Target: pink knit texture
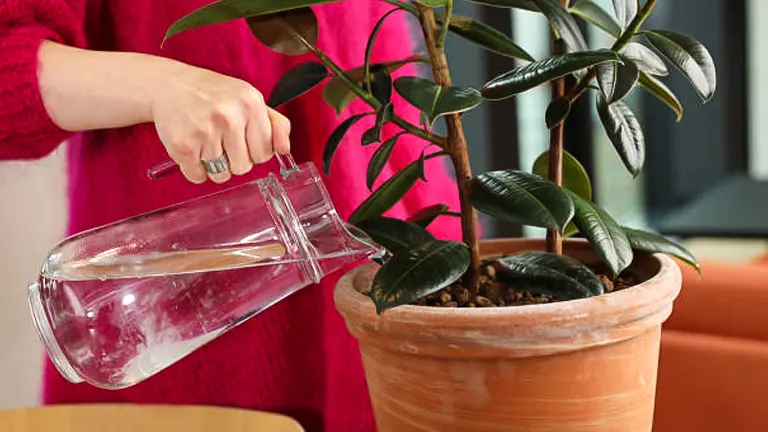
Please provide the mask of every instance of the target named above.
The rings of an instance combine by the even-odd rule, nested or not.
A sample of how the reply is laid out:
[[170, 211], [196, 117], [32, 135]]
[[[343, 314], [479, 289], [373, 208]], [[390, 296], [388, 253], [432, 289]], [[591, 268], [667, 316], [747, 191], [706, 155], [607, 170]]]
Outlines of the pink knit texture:
[[[254, 39], [243, 21], [220, 24], [180, 34], [160, 47], [166, 29], [178, 18], [211, 0], [2, 0], [0, 10], [0, 159], [36, 159], [55, 151], [63, 140], [69, 139], [69, 234], [179, 202], [259, 177], [276, 169], [274, 161], [255, 168], [250, 174], [222, 186], [213, 184], [191, 185], [180, 175], [156, 181], [146, 178], [147, 168], [168, 158], [152, 124], [72, 135], [61, 130], [51, 121], [43, 105], [37, 83], [37, 49], [44, 38], [93, 49], [142, 52], [168, 57], [247, 80], [267, 96], [283, 73], [312, 56], [290, 57], [267, 50]], [[334, 307], [331, 295], [338, 273], [317, 286], [308, 287], [271, 308], [143, 383], [121, 391], [104, 391], [86, 384], [70, 385], [46, 362], [44, 396], [45, 403], [124, 402], [222, 405], [287, 413], [300, 421], [308, 431], [371, 431], [375, 429], [358, 347]], [[392, 7], [376, 0], [354, 0], [315, 7], [321, 28], [319, 46], [345, 69], [362, 65], [368, 34], [379, 17]], [[358, 100], [339, 116], [322, 101], [322, 89], [315, 89], [281, 109], [292, 121], [292, 152], [298, 162], [311, 161], [320, 166], [325, 142], [335, 127], [348, 116], [369, 110]], [[353, 127], [338, 152], [325, 183], [341, 216], [345, 219], [371, 192], [365, 187], [365, 167], [376, 146], [360, 147], [360, 136], [374, 122], [371, 116]], [[421, 181], [388, 215], [405, 216], [433, 203], [445, 203], [458, 210], [454, 183], [439, 157], [427, 163], [427, 182]], [[404, 13], [391, 16], [379, 35], [372, 58], [377, 61], [400, 59], [413, 54], [414, 48], [403, 42], [403, 36], [411, 30]], [[419, 156], [426, 143], [410, 137], [401, 138], [377, 185]], [[430, 228], [439, 238], [456, 239], [460, 230], [456, 219], [443, 217]], [[398, 113], [418, 123], [418, 113], [395, 96]], [[414, 69], [402, 68], [396, 75], [414, 73]], [[397, 131], [388, 126], [384, 139]]]

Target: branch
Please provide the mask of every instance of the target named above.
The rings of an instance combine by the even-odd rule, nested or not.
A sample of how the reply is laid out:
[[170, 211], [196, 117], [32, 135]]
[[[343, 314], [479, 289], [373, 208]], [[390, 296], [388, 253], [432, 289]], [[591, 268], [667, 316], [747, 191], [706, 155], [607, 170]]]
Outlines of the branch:
[[448, 31], [450, 27], [450, 22], [452, 17], [453, 9], [453, 0], [446, 0], [445, 8], [446, 10], [445, 17], [443, 21], [442, 27], [438, 36], [436, 43], [436, 47], [439, 49], [443, 49]]

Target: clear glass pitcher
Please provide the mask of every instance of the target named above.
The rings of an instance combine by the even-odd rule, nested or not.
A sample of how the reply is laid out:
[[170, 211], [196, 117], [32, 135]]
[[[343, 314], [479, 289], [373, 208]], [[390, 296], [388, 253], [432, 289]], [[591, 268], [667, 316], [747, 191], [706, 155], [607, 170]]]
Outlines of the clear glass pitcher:
[[281, 160], [282, 172], [213, 194], [87, 231], [67, 238], [50, 252], [43, 264], [38, 282], [29, 286], [29, 301], [34, 323], [50, 357], [60, 373], [71, 382], [87, 382], [100, 388], [117, 389], [131, 386], [157, 373], [218, 336], [300, 289], [320, 280], [328, 274], [360, 261], [382, 255], [385, 251], [363, 233], [344, 223], [337, 214], [315, 166], [311, 162], [296, 166], [290, 158], [288, 164]]

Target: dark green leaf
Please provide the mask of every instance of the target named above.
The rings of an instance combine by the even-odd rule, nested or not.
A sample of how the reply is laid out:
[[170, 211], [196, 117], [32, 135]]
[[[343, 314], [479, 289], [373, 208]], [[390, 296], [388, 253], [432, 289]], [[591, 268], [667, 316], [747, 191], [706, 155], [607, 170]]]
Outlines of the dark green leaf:
[[360, 229], [370, 236], [374, 241], [385, 248], [390, 252], [394, 254], [405, 252], [436, 239], [430, 233], [421, 226], [405, 221], [397, 219], [384, 217], [379, 217], [363, 221], [356, 225]]
[[389, 81], [389, 88], [381, 87], [387, 92], [384, 94], [376, 95], [371, 87], [371, 75], [372, 71], [370, 62], [374, 43], [382, 26], [388, 17], [397, 12], [403, 10], [403, 7], [398, 7], [387, 12], [377, 21], [369, 37], [366, 48], [364, 60], [364, 74], [363, 74], [365, 89], [373, 93], [375, 97], [383, 103], [389, 102], [391, 93], [391, 78], [387, 71], [386, 67], [380, 65], [379, 70], [382, 73], [387, 75], [385, 76], [376, 77], [381, 79], [383, 78]]
[[674, 256], [682, 260], [701, 273], [700, 265], [694, 256], [687, 248], [668, 239], [658, 234], [630, 228], [628, 227], [622, 227], [629, 241], [631, 246], [634, 250], [652, 253], [662, 253]]
[[619, 57], [623, 63], [605, 63], [595, 66], [596, 74], [603, 96], [609, 104], [619, 101], [631, 91], [637, 82], [640, 73], [635, 63], [619, 54]]
[[[323, 97], [327, 104], [336, 110], [338, 115], [351, 103], [358, 97], [339, 77], [333, 77], [324, 88]], [[422, 61], [422, 57], [416, 56], [407, 59], [393, 62], [378, 63], [371, 65], [371, 70], [374, 71], [381, 67], [386, 68], [391, 75], [398, 69], [407, 64], [415, 62]], [[348, 75], [357, 85], [362, 85], [364, 74], [364, 66], [345, 71]], [[373, 89], [378, 89], [376, 75], [372, 73], [372, 85]], [[391, 85], [391, 77], [389, 77], [389, 82]]]
[[626, 28], [636, 15], [638, 11], [638, 0], [613, 0], [614, 8], [616, 12], [616, 15], [622, 28]]
[[647, 40], [681, 72], [690, 82], [703, 102], [707, 102], [713, 97], [716, 87], [716, 70], [714, 62], [708, 50], [697, 40], [686, 34], [669, 30], [648, 30], [643, 33]]
[[365, 147], [373, 144], [379, 141], [379, 134], [375, 126], [366, 130], [363, 134], [361, 138], [361, 145]]
[[258, 1], [248, 0], [221, 0], [198, 9], [184, 16], [172, 24], [166, 34], [164, 41], [176, 34], [189, 29], [245, 18], [276, 13], [319, 4], [337, 2], [342, 0], [262, 0]]
[[358, 121], [371, 113], [366, 114], [360, 114], [349, 117], [343, 122], [333, 131], [326, 144], [323, 157], [323, 170], [327, 175], [330, 171], [330, 167], [335, 153], [348, 130]]
[[416, 182], [420, 178], [424, 178], [424, 158], [422, 153], [422, 157], [408, 165], [391, 177], [360, 205], [350, 217], [349, 222], [353, 224], [357, 224], [363, 221], [371, 218], [380, 216], [398, 202], [410, 189]]
[[473, 88], [450, 87], [445, 89], [437, 85], [432, 81], [417, 77], [407, 77], [398, 78], [394, 83], [395, 89], [404, 99], [424, 113], [429, 120], [430, 125], [434, 125], [435, 121], [446, 114], [459, 113], [470, 110], [482, 103], [483, 99], [479, 91]]
[[534, 0], [541, 11], [547, 17], [559, 36], [565, 43], [567, 48], [567, 52], [583, 52], [589, 49], [585, 39], [578, 25], [571, 15], [559, 4], [557, 0]]
[[645, 159], [645, 144], [642, 126], [630, 108], [624, 102], [620, 101], [608, 105], [603, 98], [597, 98], [597, 110], [605, 131], [628, 171], [635, 177], [641, 172]]
[[577, 0], [576, 3], [568, 10], [573, 14], [578, 16], [595, 26], [601, 29], [610, 35], [618, 38], [621, 34], [621, 28], [611, 15], [591, 0]]
[[582, 69], [591, 67], [598, 64], [611, 61], [615, 62], [619, 61], [618, 55], [614, 52], [607, 50], [573, 53], [534, 62], [501, 75], [488, 82], [482, 89], [482, 94], [485, 99], [492, 100], [499, 100], [511, 97], [553, 80]]
[[[579, 161], [572, 155], [566, 151], [563, 151], [562, 172], [562, 183], [563, 187], [568, 189], [588, 201], [592, 201], [592, 191], [591, 182], [585, 169]], [[544, 151], [534, 162], [532, 169], [533, 173], [544, 178], [549, 178], [549, 151]], [[563, 235], [567, 237], [575, 234], [579, 231], [571, 220], [563, 231]]]
[[388, 69], [383, 65], [379, 65], [372, 66], [371, 89], [372, 95], [383, 104], [388, 104], [391, 100], [392, 90], [393, 84], [391, 75]]
[[411, 303], [448, 286], [460, 278], [469, 266], [470, 258], [469, 250], [465, 244], [456, 242], [435, 240], [410, 251], [396, 254], [382, 267], [378, 271], [372, 284], [370, 295], [376, 306], [378, 315], [390, 308]]
[[[592, 201], [592, 189], [589, 177], [585, 169], [577, 159], [567, 151], [563, 151], [562, 174], [562, 180], [563, 186], [588, 201]], [[532, 169], [532, 173], [547, 179], [549, 175], [549, 151], [544, 151], [534, 162]]]
[[619, 274], [630, 265], [633, 259], [633, 253], [628, 239], [623, 230], [609, 214], [592, 203], [583, 199], [574, 193], [569, 192], [575, 208], [574, 223], [582, 234], [589, 240], [593, 248], [615, 275]]
[[368, 188], [372, 189], [373, 185], [392, 154], [396, 142], [403, 133], [398, 133], [383, 143], [372, 156], [368, 166], [366, 178]]
[[484, 4], [485, 5], [495, 7], [509, 8], [513, 8], [531, 11], [535, 12], [539, 12], [540, 10], [538, 6], [534, 0], [468, 0], [474, 3]]
[[604, 294], [604, 286], [593, 272], [581, 262], [568, 256], [542, 252], [523, 252], [500, 259], [494, 262], [497, 276], [500, 282], [508, 283], [529, 291], [549, 294], [560, 300], [569, 300], [600, 295]]
[[[528, 61], [534, 61], [533, 57], [513, 41], [509, 36], [486, 24], [469, 17], [454, 14], [451, 19], [450, 25], [449, 29], [454, 33], [492, 52], [508, 57], [522, 59]], [[437, 16], [438, 22], [442, 24], [442, 14]]]
[[573, 204], [564, 190], [555, 184], [539, 176], [521, 171], [508, 170], [483, 173], [476, 176], [471, 181], [470, 198], [474, 207], [483, 212], [498, 219], [538, 227], [555, 229], [562, 231], [563, 227], [570, 221], [574, 213]]
[[560, 97], [549, 104], [545, 114], [545, 122], [548, 129], [552, 129], [566, 118], [570, 111], [571, 107], [571, 101], [566, 97]]
[[660, 76], [666, 76], [669, 72], [667, 67], [663, 60], [652, 50], [644, 45], [636, 42], [630, 42], [620, 52], [623, 56], [633, 61], [637, 66], [640, 71], [648, 74]]
[[274, 88], [267, 103], [268, 106], [275, 108], [287, 102], [300, 96], [315, 87], [328, 77], [328, 71], [321, 63], [313, 62], [306, 62], [297, 66], [285, 74]]
[[316, 15], [311, 8], [306, 7], [273, 14], [250, 17], [246, 19], [251, 31], [260, 42], [273, 50], [283, 54], [297, 56], [309, 52], [309, 48], [296, 37], [295, 33], [300, 34], [302, 38], [311, 44], [316, 45], [318, 34], [318, 23]]
[[412, 216], [408, 219], [409, 221], [425, 228], [429, 226], [437, 217], [446, 212], [449, 211], [449, 206], [445, 204], [434, 204], [436, 205], [429, 206], [421, 210]]
[[639, 80], [639, 84], [657, 98], [663, 102], [673, 110], [677, 116], [676, 121], [678, 122], [682, 119], [683, 113], [683, 106], [673, 92], [660, 81], [651, 76], [644, 73], [641, 73]]

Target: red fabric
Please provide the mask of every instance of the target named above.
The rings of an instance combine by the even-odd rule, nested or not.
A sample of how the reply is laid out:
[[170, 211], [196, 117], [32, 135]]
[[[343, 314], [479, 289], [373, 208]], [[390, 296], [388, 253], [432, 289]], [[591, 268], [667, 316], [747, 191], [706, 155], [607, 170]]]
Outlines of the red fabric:
[[[151, 124], [71, 135], [57, 128], [46, 114], [37, 85], [37, 50], [43, 37], [92, 49], [142, 52], [169, 57], [247, 80], [267, 96], [281, 75], [293, 66], [312, 59], [311, 55], [292, 57], [276, 54], [257, 43], [243, 21], [224, 23], [180, 34], [161, 47], [162, 36], [174, 20], [212, 0], [5, 0], [0, 3], [0, 129], [0, 159], [36, 159], [56, 150], [62, 140], [70, 139], [68, 158], [69, 190], [69, 233], [74, 233], [257, 178], [276, 168], [274, 161], [256, 168], [247, 176], [221, 187], [212, 183], [194, 186], [179, 175], [158, 181], [148, 180], [145, 170], [168, 157]], [[104, 402], [171, 403], [222, 405], [283, 412], [298, 418], [307, 430], [352, 431], [375, 430], [359, 354], [356, 345], [333, 306], [332, 291], [337, 275], [332, 275], [319, 286], [310, 287], [288, 298], [150, 379], [131, 388], [118, 391], [100, 390], [86, 384], [70, 385], [47, 363], [43, 398], [46, 403]], [[362, 65], [368, 33], [378, 18], [392, 6], [373, 0], [355, 0], [315, 7], [320, 23], [320, 47], [346, 69]], [[368, 110], [365, 105], [357, 101], [339, 117], [322, 102], [322, 89], [316, 89], [281, 109], [292, 121], [293, 154], [299, 162], [310, 160], [320, 166], [324, 143], [337, 124], [350, 115]], [[338, 152], [326, 184], [341, 216], [347, 218], [358, 204], [370, 194], [365, 185], [365, 167], [376, 146], [360, 147], [360, 136], [373, 122], [372, 116], [354, 126]], [[455, 187], [440, 158], [428, 161], [427, 182], [420, 182], [390, 214], [407, 215], [433, 203], [446, 203], [458, 211]], [[409, 31], [404, 14], [396, 14], [383, 26], [374, 51], [374, 60], [394, 60], [413, 54], [414, 48], [402, 43], [402, 35]], [[418, 140], [403, 136], [379, 183], [419, 156], [425, 144]], [[431, 230], [441, 238], [457, 238], [461, 229], [453, 218], [440, 218]], [[399, 113], [417, 123], [418, 114], [395, 96]], [[397, 75], [415, 71], [403, 67]]]

